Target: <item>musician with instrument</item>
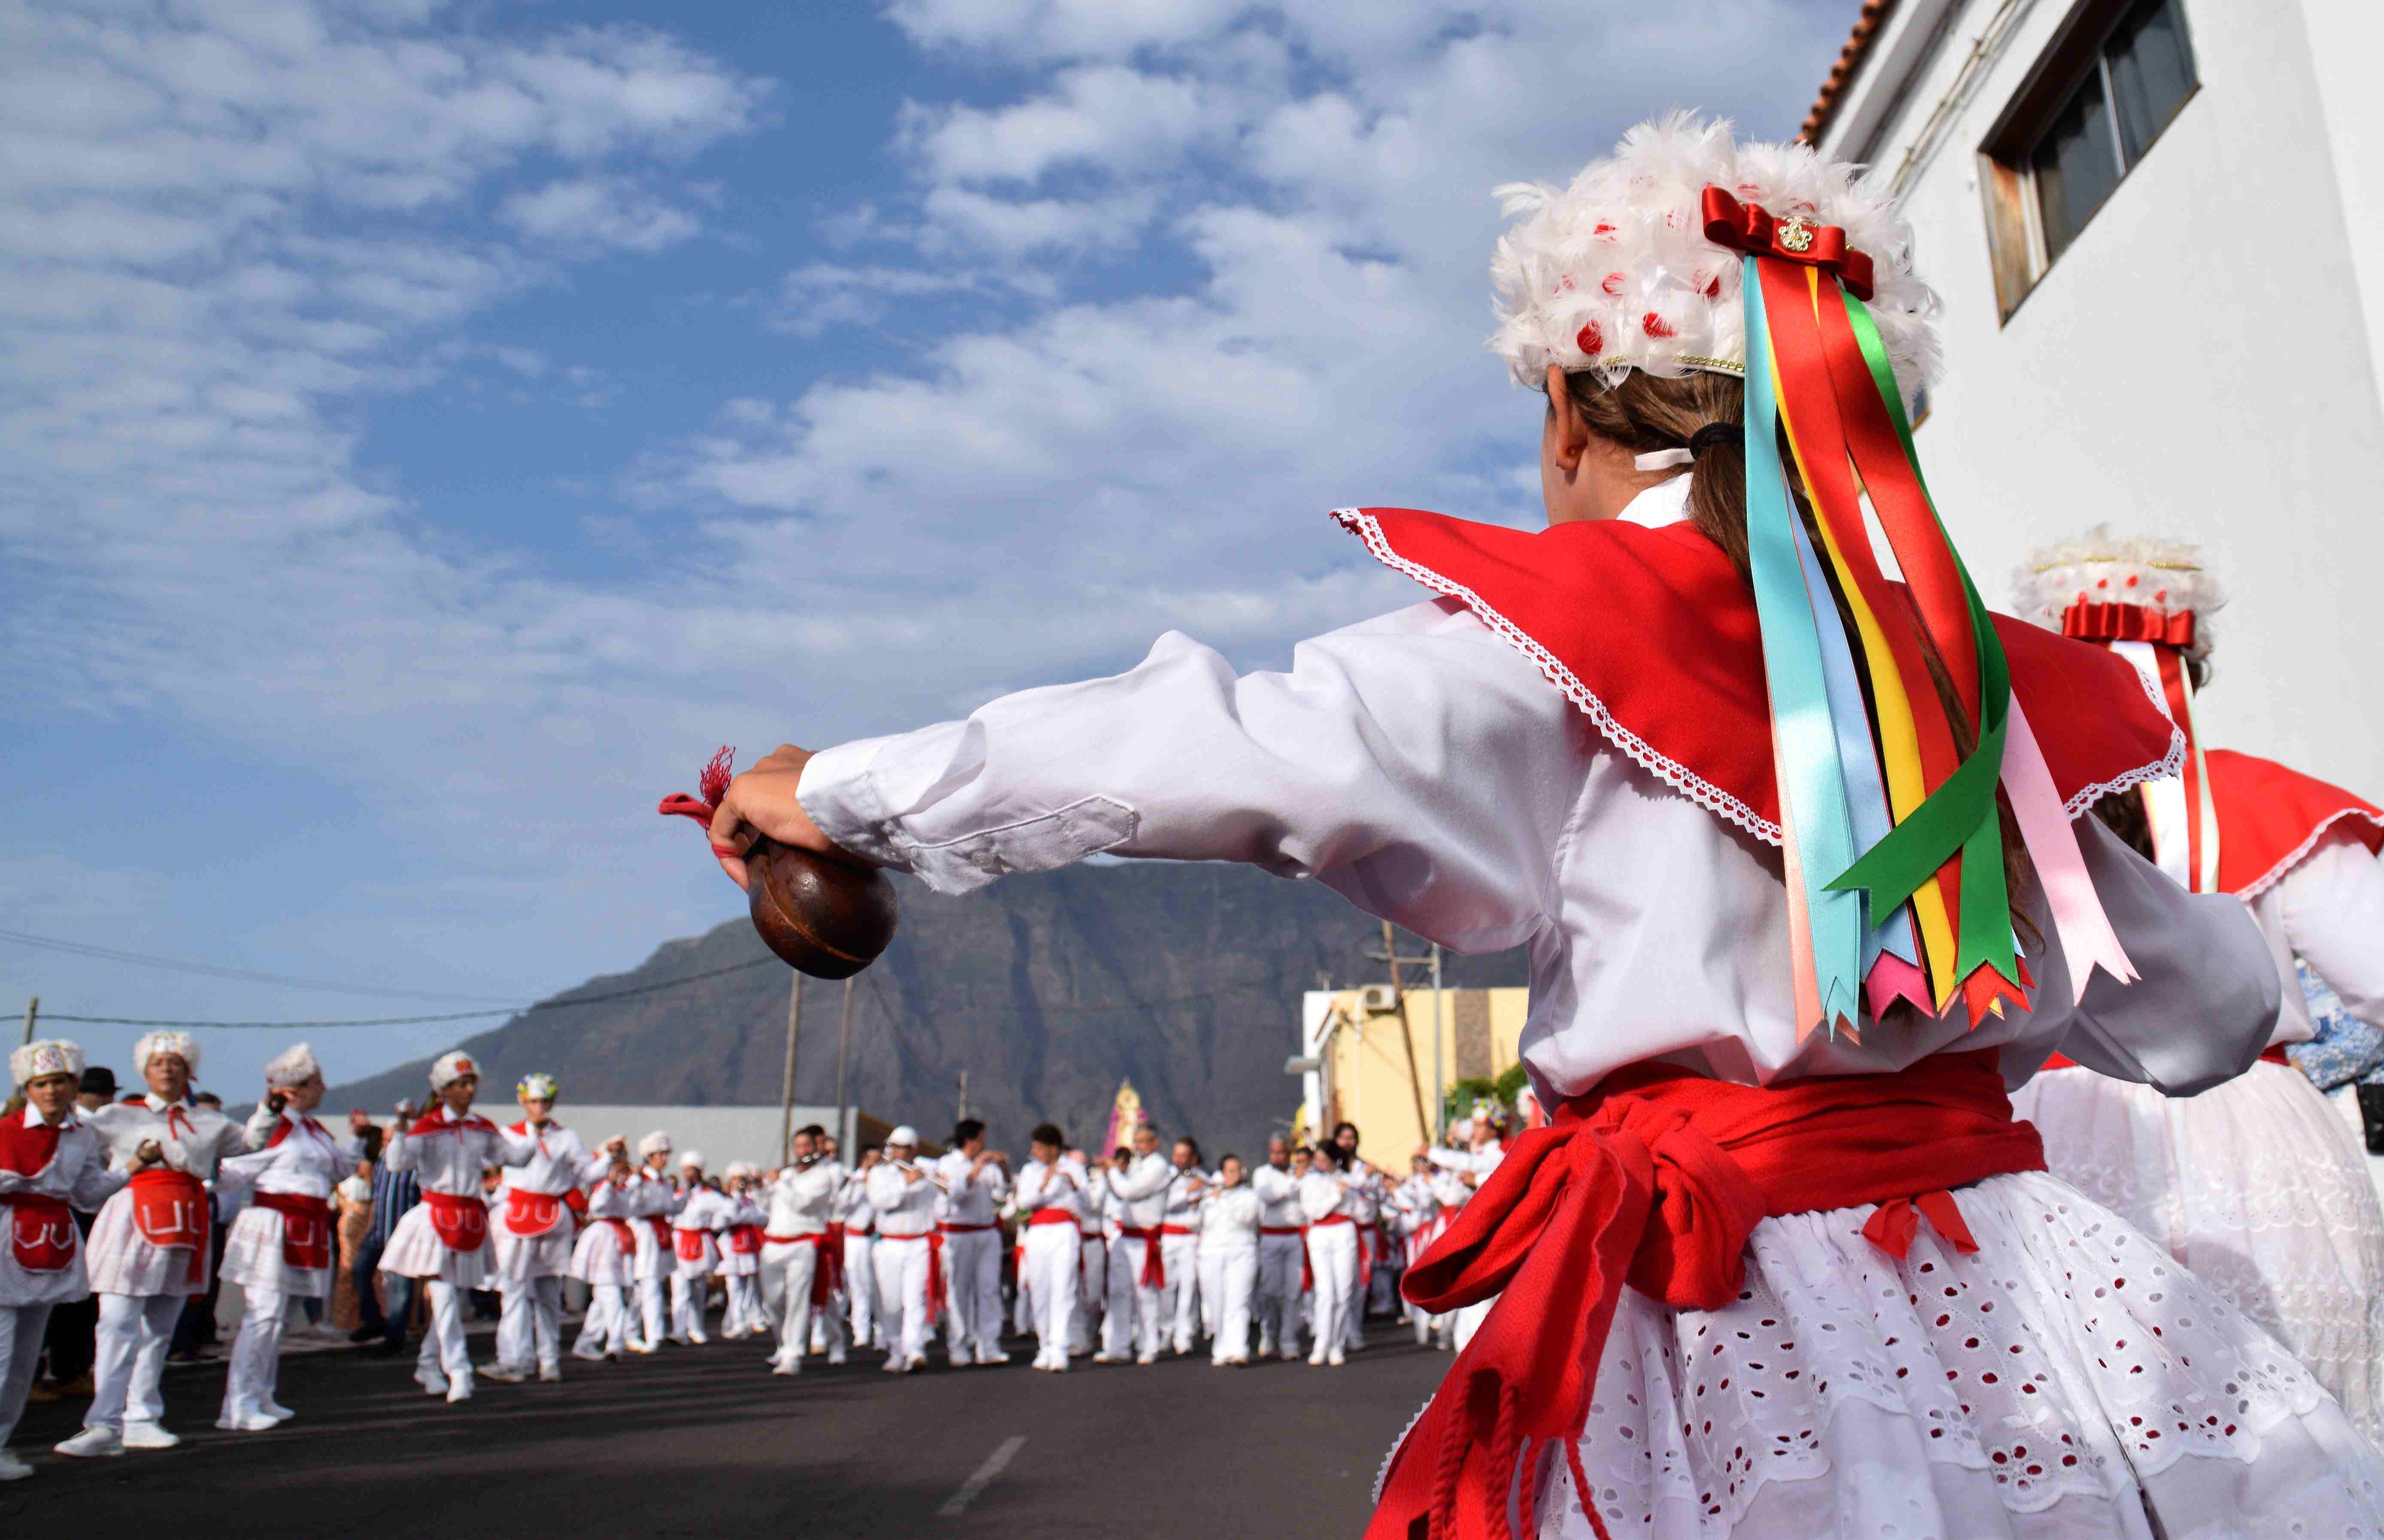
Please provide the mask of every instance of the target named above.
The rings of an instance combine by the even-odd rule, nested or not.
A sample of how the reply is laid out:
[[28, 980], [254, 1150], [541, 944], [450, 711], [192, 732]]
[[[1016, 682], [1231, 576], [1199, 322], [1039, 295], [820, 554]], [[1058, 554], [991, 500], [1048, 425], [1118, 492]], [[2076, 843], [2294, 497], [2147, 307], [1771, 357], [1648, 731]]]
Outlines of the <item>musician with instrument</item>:
[[925, 1366], [925, 1348], [941, 1299], [939, 1267], [942, 1240], [935, 1216], [945, 1191], [940, 1178], [916, 1159], [918, 1136], [914, 1129], [905, 1124], [888, 1135], [884, 1161], [869, 1172], [864, 1186], [878, 1225], [873, 1258], [888, 1357], [884, 1368], [888, 1372], [909, 1372]]

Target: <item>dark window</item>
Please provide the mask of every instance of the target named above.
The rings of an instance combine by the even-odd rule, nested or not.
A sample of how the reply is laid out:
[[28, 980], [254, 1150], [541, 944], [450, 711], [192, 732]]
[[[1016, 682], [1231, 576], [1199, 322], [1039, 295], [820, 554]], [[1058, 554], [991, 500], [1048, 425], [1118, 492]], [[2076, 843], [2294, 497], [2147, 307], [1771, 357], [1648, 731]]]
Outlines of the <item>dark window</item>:
[[2012, 103], [1983, 149], [1991, 240], [2002, 307], [2005, 316], [2072, 242], [2195, 91], [2197, 81], [2180, 0], [2092, 0], [2079, 7]]

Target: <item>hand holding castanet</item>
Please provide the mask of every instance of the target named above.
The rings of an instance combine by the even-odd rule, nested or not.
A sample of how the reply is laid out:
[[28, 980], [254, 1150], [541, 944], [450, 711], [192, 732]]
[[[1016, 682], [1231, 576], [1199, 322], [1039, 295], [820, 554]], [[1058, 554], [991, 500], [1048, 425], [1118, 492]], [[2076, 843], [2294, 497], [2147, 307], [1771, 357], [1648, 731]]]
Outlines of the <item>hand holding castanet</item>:
[[728, 820], [739, 826], [725, 838], [747, 839], [741, 851], [713, 830], [730, 783], [733, 751], [724, 748], [708, 764], [700, 781], [701, 799], [682, 794], [664, 799], [658, 811], [698, 820], [714, 838], [715, 856], [747, 888], [754, 927], [773, 952], [800, 971], [815, 977], [839, 979], [856, 975], [886, 949], [898, 926], [899, 912], [891, 884], [883, 872], [769, 838], [748, 818]]

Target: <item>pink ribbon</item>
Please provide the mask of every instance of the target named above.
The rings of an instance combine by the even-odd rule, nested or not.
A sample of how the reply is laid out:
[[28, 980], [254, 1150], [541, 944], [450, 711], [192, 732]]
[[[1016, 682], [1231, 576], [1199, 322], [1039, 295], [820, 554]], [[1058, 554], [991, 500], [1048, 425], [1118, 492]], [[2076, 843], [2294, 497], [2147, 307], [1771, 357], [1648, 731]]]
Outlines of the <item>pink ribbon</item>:
[[2033, 732], [2015, 695], [2010, 709], [2002, 776], [2019, 829], [2051, 907], [2055, 931], [2067, 966], [2075, 1002], [2082, 999], [2094, 966], [2100, 966], [2123, 984], [2138, 977], [2100, 902], [2063, 802]]

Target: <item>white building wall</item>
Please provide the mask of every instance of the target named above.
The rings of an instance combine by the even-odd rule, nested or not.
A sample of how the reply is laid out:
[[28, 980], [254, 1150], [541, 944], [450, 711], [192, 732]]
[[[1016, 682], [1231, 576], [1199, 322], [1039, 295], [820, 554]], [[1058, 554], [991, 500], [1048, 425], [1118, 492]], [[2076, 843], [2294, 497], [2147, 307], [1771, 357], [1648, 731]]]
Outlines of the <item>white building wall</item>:
[[[2099, 522], [2198, 540], [2232, 601], [2217, 621], [2216, 677], [2199, 709], [2209, 742], [2271, 756], [2371, 795], [2384, 790], [2384, 730], [2369, 670], [2384, 654], [2384, 607], [2371, 598], [2384, 549], [2384, 424], [2361, 269], [2384, 276], [2384, 250], [2367, 244], [2354, 263], [2338, 159], [2384, 155], [2371, 86], [2354, 86], [2338, 59], [2319, 77], [2302, 6], [2316, 12], [2330, 55], [2349, 33], [2376, 28], [2374, 0], [2184, 0], [2201, 89], [2005, 325], [1998, 322], [1976, 150], [2070, 9], [2067, 0], [2020, 0], [2025, 15], [1906, 192], [1922, 271], [1943, 295], [1947, 366], [1917, 442], [1948, 524], [1992, 604], [2009, 608], [2009, 578], [2026, 550]], [[1890, 168], [1899, 164], [2002, 0], [1907, 0], [1883, 31], [1823, 140], [1831, 151]], [[2363, 182], [2351, 212], [2365, 238], [2384, 209]], [[2364, 115], [2341, 110], [2347, 90], [2364, 90]], [[1952, 22], [1936, 48], [1918, 46], [1943, 18]]]

